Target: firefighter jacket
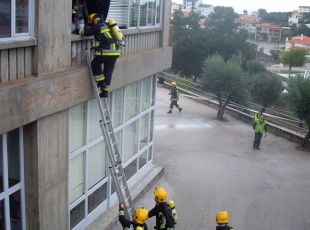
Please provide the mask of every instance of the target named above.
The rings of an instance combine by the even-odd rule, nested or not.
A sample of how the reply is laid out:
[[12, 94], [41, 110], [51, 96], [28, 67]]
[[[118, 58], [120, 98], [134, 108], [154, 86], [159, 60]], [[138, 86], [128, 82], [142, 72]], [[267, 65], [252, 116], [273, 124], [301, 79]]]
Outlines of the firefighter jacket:
[[148, 230], [148, 228], [146, 224], [145, 223], [143, 224], [139, 224], [133, 221], [127, 220], [124, 215], [123, 212], [120, 211], [119, 214], [119, 221], [121, 224], [124, 230], [139, 230], [143, 229], [144, 230]]
[[227, 225], [223, 225], [221, 226], [216, 226], [216, 230], [233, 230], [235, 229]]
[[98, 22], [83, 32], [83, 36], [94, 36], [95, 40], [100, 44], [95, 48], [96, 52], [96, 56], [111, 56], [116, 57], [120, 56], [120, 51], [115, 38], [114, 37], [111, 30], [110, 29], [108, 24], [102, 20], [99, 20]]
[[177, 88], [175, 87], [173, 87], [170, 93], [171, 95], [170, 101], [178, 101], [179, 99], [179, 92]]
[[264, 131], [267, 132], [267, 122], [264, 120], [257, 119], [254, 121], [253, 128], [254, 130], [255, 128], [255, 132], [258, 133], [264, 133]]
[[150, 218], [154, 216], [156, 216], [156, 229], [158, 230], [163, 229], [161, 230], [166, 230], [173, 229], [175, 224], [174, 220], [171, 214], [171, 210], [167, 203], [165, 202], [161, 203], [159, 203], [155, 205], [155, 207], [151, 210], [150, 210], [148, 215], [149, 217]]

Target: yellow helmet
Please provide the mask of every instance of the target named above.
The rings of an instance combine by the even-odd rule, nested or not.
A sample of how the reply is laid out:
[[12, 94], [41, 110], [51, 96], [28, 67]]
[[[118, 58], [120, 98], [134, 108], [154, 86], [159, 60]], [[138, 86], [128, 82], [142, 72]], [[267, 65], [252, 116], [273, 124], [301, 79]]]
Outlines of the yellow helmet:
[[167, 193], [166, 192], [164, 188], [156, 188], [156, 190], [154, 192], [155, 197], [157, 197], [157, 202], [162, 203], [162, 202], [166, 202]]
[[133, 218], [134, 221], [140, 224], [144, 224], [144, 223], [148, 217], [148, 212], [145, 208], [141, 207], [141, 208], [136, 209]]
[[227, 224], [229, 222], [229, 218], [228, 213], [227, 211], [221, 211], [223, 212], [218, 212], [217, 217], [216, 215], [216, 220], [217, 224]]
[[100, 17], [100, 16], [95, 13], [91, 14], [90, 14], [88, 18], [88, 25], [92, 25], [94, 21], [94, 19]]
[[176, 82], [172, 82], [172, 84], [171, 82], [172, 86], [176, 86], [177, 85]]

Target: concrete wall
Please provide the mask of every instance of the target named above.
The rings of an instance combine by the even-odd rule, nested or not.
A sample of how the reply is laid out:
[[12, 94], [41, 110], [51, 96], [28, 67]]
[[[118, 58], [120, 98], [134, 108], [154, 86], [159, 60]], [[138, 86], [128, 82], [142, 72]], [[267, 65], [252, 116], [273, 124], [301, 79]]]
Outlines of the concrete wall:
[[[0, 110], [0, 116], [2, 119], [2, 123], [0, 127], [0, 133], [4, 133], [11, 130], [52, 114], [69, 108], [75, 105], [86, 101], [94, 97], [94, 94], [90, 79], [88, 65], [81, 65], [76, 67], [70, 67], [63, 71], [53, 72], [44, 76], [39, 78], [35, 77], [29, 77], [18, 80], [18, 84], [15, 82], [8, 82], [0, 84], [0, 90], [1, 94], [0, 101], [0, 107], [5, 109]], [[111, 86], [111, 90], [113, 90], [134, 82], [165, 69], [171, 67], [172, 47], [166, 47], [138, 53], [133, 55], [126, 55], [119, 58], [116, 65]]]
[[27, 225], [27, 229], [35, 230], [38, 229], [50, 230], [55, 229], [68, 229], [68, 170], [68, 109], [27, 125], [24, 128], [25, 187]]

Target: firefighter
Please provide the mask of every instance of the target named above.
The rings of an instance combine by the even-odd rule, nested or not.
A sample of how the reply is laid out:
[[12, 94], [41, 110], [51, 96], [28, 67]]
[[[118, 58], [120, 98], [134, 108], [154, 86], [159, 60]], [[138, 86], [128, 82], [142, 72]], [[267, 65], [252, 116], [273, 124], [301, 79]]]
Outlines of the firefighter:
[[148, 217], [151, 218], [151, 217], [156, 216], [156, 225], [154, 228], [158, 230], [173, 230], [175, 225], [174, 219], [171, 213], [171, 209], [170, 208], [166, 202], [167, 194], [164, 188], [156, 188], [154, 192], [154, 199], [156, 203], [155, 207], [151, 210], [149, 212]]
[[[100, 44], [95, 47], [91, 47], [96, 50], [95, 56], [91, 63], [92, 71], [96, 81], [97, 85], [101, 90], [100, 97], [108, 97], [109, 88], [112, 78], [112, 76], [117, 59], [120, 55], [120, 48], [119, 44], [115, 38], [115, 36], [110, 28], [108, 23], [102, 20], [100, 16], [94, 13], [88, 17], [88, 22], [89, 28], [86, 30], [82, 30], [76, 29], [75, 33], [82, 36], [94, 36], [95, 40]], [[104, 64], [103, 70], [101, 65]]]
[[220, 211], [222, 212], [218, 212], [216, 216], [216, 221], [218, 226], [216, 226], [216, 230], [233, 230], [235, 229], [229, 226], [228, 225], [229, 219], [228, 212], [226, 211]]
[[176, 82], [172, 82], [171, 84], [173, 88], [172, 89], [168, 94], [171, 95], [170, 102], [171, 100], [169, 111], [166, 113], [172, 113], [173, 106], [175, 106], [179, 111], [180, 113], [182, 110], [181, 106], [180, 108], [177, 102], [179, 99], [179, 92], [177, 88], [176, 87]]
[[148, 217], [148, 211], [144, 208], [143, 207], [139, 208], [136, 209], [134, 214], [133, 217], [132, 221], [126, 219], [124, 215], [124, 211], [123, 204], [120, 203], [119, 206], [119, 221], [124, 229], [137, 230], [148, 230], [148, 228], [145, 222]]

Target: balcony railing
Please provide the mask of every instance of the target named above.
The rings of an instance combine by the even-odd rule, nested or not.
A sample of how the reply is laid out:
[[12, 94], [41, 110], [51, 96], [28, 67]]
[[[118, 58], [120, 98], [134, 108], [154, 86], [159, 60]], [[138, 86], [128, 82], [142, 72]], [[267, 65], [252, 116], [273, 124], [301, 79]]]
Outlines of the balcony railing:
[[[28, 46], [24, 47], [3, 49], [0, 50], [0, 84], [6, 82], [22, 78], [33, 75], [33, 52], [34, 46]], [[124, 30], [123, 33], [125, 37], [125, 47], [121, 51], [121, 55], [127, 55], [152, 49], [161, 47], [162, 27], [155, 27], [153, 28], [134, 29], [128, 30]], [[96, 46], [95, 40], [91, 37], [81, 37], [76, 35], [72, 35], [71, 46], [71, 65], [74, 66], [86, 63], [86, 58], [84, 50], [91, 47], [92, 43]]]

